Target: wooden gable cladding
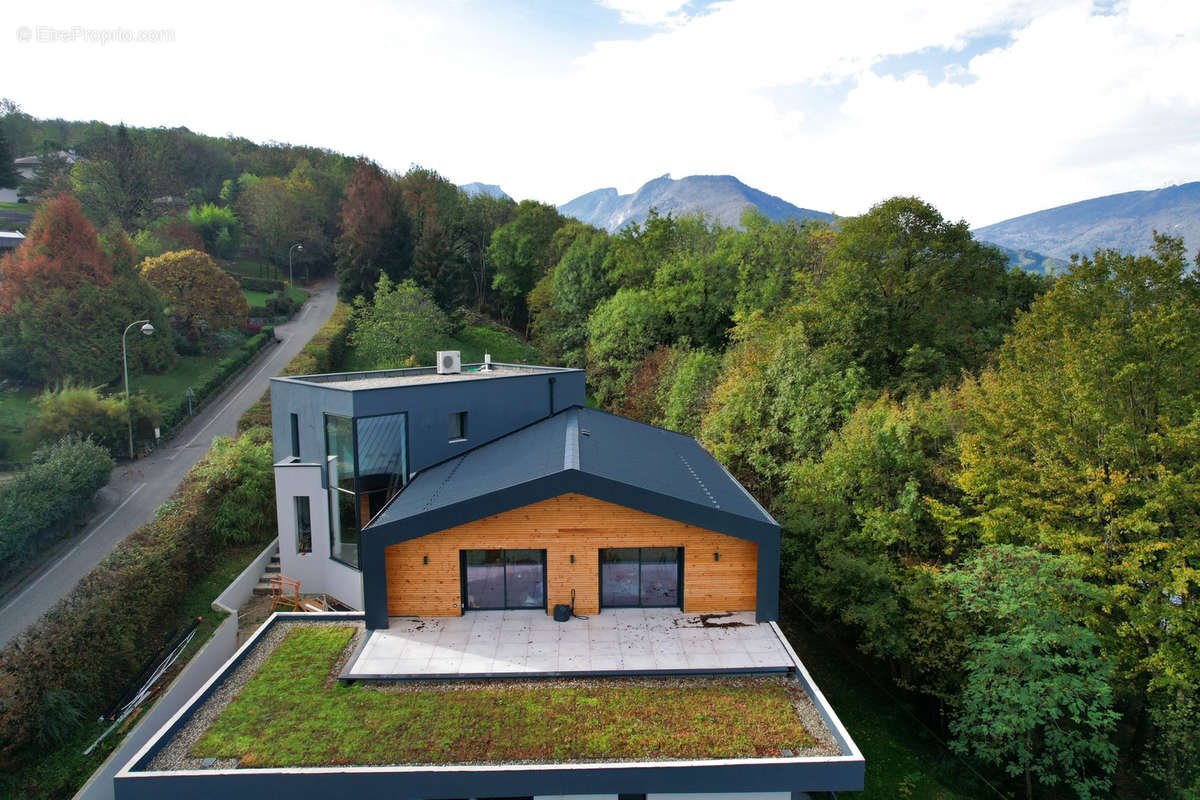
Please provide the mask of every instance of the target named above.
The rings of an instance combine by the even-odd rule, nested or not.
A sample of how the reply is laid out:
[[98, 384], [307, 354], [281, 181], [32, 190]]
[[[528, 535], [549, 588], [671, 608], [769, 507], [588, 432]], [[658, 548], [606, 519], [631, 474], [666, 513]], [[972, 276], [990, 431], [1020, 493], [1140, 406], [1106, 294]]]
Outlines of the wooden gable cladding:
[[599, 613], [599, 549], [622, 547], [684, 547], [684, 612], [694, 613], [756, 610], [757, 544], [579, 494], [566, 494], [385, 548], [389, 616], [457, 616], [461, 614], [460, 551], [471, 549], [546, 549], [548, 609], [568, 602], [574, 588], [576, 611], [581, 614]]

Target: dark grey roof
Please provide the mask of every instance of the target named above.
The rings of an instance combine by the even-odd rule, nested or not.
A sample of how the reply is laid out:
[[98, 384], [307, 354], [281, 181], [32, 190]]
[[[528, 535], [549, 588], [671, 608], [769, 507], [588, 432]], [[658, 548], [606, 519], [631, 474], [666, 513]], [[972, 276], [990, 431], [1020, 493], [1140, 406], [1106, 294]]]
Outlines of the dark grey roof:
[[[559, 491], [574, 491], [617, 501], [664, 516], [736, 535], [746, 522], [757, 529], [777, 528], [777, 523], [721, 465], [690, 437], [589, 408], [573, 407], [423, 471], [372, 520], [363, 533], [389, 528], [389, 541], [409, 539], [436, 530], [437, 519], [454, 525], [467, 518], [482, 518], [512, 507], [511, 502], [492, 503], [488, 498], [531, 496], [531, 486], [545, 485], [544, 497]], [[457, 514], [441, 514], [454, 508]]]

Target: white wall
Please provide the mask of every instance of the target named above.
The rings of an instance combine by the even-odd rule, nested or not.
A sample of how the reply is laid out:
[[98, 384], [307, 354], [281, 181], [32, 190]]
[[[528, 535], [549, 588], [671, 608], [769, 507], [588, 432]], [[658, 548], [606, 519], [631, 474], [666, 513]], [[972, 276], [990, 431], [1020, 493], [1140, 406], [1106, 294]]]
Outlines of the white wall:
[[[328, 493], [321, 485], [322, 466], [311, 463], [296, 463], [288, 459], [274, 465], [281, 569], [283, 575], [300, 581], [302, 594], [326, 593], [356, 609], [363, 607], [362, 579], [359, 571], [330, 558], [330, 521]], [[298, 496], [309, 496], [312, 533], [312, 551], [305, 554], [298, 553], [294, 498]]]

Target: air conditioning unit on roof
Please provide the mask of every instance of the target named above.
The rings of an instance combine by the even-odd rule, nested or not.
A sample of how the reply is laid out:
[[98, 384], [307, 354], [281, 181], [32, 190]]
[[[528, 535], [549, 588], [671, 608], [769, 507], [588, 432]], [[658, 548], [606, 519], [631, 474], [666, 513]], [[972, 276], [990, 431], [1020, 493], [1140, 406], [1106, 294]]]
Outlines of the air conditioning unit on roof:
[[461, 373], [461, 351], [437, 351], [437, 374], [456, 374]]

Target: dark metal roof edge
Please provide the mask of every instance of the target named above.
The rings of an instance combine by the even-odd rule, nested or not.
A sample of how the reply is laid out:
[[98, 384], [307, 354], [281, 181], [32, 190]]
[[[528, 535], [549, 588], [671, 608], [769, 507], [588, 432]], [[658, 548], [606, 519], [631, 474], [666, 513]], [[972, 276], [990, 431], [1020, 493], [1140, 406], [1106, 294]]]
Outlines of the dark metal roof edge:
[[[381, 389], [393, 389], [399, 387], [374, 387], [370, 389], [332, 386], [328, 384], [339, 382], [331, 379], [337, 376], [358, 375], [368, 375], [372, 373], [397, 373], [386, 377], [403, 377], [402, 373], [410, 372], [414, 375], [437, 375], [436, 366], [375, 370], [365, 370], [329, 373], [314, 373], [302, 375], [272, 376], [270, 381], [318, 387], [331, 390], [357, 392]], [[584, 372], [581, 368], [559, 367], [547, 365], [521, 364], [492, 361], [491, 367], [506, 367], [539, 371], [534, 375], [512, 375], [503, 377], [517, 378], [578, 372]], [[462, 364], [463, 369], [470, 367], [483, 367], [483, 362]], [[316, 380], [320, 378], [327, 380]]]
[[372, 535], [372, 543], [386, 546], [408, 541], [564, 494], [576, 493], [749, 541], [779, 547], [780, 529], [777, 524], [706, 506], [583, 471], [562, 470], [511, 486], [398, 520], [367, 526], [361, 532], [362, 537]]

